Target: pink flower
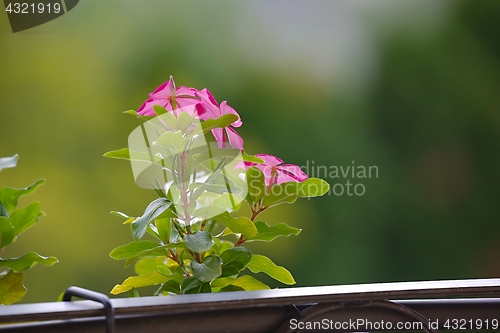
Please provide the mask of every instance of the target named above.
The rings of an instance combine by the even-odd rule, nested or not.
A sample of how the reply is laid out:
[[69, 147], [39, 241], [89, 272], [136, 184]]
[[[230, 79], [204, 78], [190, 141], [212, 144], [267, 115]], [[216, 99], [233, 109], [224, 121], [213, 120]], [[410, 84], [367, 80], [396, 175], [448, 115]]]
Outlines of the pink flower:
[[220, 148], [225, 148], [228, 140], [231, 147], [242, 150], [243, 148], [243, 140], [239, 134], [235, 131], [233, 127], [240, 127], [242, 124], [241, 120], [237, 112], [224, 101], [219, 105], [211, 93], [206, 88], [201, 91], [196, 91], [195, 96], [201, 99], [200, 103], [196, 105], [198, 112], [201, 116], [200, 118], [204, 120], [209, 119], [215, 119], [227, 114], [233, 114], [237, 115], [239, 119], [224, 129], [220, 128], [213, 129], [212, 132]]
[[197, 91], [196, 89], [183, 86], [176, 88], [173, 78], [172, 76], [168, 81], [159, 86], [153, 93], [149, 94], [149, 99], [144, 102], [137, 112], [138, 114], [148, 116], [155, 116], [153, 105], [159, 105], [170, 111], [199, 103], [199, 99], [194, 95]]
[[252, 166], [259, 168], [264, 174], [265, 181], [268, 186], [272, 184], [280, 184], [286, 182], [301, 182], [307, 179], [308, 177], [300, 168], [299, 166], [291, 164], [283, 164], [282, 160], [274, 156], [265, 154], [256, 154], [255, 156], [263, 160], [265, 163], [260, 164], [252, 162], [243, 162], [246, 170], [247, 169]]

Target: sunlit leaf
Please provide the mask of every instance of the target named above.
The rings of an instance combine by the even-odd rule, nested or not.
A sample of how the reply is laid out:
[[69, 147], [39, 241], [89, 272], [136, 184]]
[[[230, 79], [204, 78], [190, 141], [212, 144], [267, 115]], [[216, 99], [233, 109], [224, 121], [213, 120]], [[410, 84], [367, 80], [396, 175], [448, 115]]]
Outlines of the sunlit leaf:
[[252, 290], [263, 290], [270, 289], [270, 287], [254, 278], [254, 277], [247, 275], [245, 275], [238, 278], [229, 284], [230, 285], [242, 288], [242, 289], [247, 291]]
[[245, 291], [245, 289], [244, 288], [232, 285], [229, 285], [225, 287], [220, 289], [219, 292], [228, 292], [241, 291]]
[[251, 238], [257, 234], [257, 230], [253, 222], [249, 218], [245, 217], [240, 217], [236, 218], [232, 217], [229, 213], [225, 212], [226, 213], [221, 214], [212, 218], [221, 223], [230, 229], [234, 233], [239, 233], [244, 235], [248, 238]]
[[24, 277], [23, 273], [16, 273], [12, 271], [0, 275], [0, 304], [7, 305], [14, 303], [22, 299], [22, 298], [26, 293], [27, 289], [23, 286]]
[[[225, 277], [217, 279], [212, 282], [212, 287], [221, 288], [221, 291], [230, 291], [227, 289], [223, 289], [229, 286], [235, 286], [243, 289], [244, 290], [262, 290], [271, 289], [267, 285], [248, 275], [245, 275], [237, 278], [231, 277]], [[231, 291], [236, 291], [235, 289]]]
[[254, 254], [251, 259], [247, 266], [253, 273], [257, 273], [262, 272], [279, 281], [285, 284], [291, 285], [295, 284], [295, 280], [289, 271], [285, 268], [281, 266], [278, 266], [267, 257], [262, 255], [258, 255]]
[[169, 278], [155, 271], [156, 272], [151, 272], [147, 274], [136, 276], [132, 276], [125, 279], [123, 283], [115, 286], [112, 290], [110, 294], [116, 295], [130, 290], [133, 288], [137, 288], [149, 286], [162, 284], [166, 282]]

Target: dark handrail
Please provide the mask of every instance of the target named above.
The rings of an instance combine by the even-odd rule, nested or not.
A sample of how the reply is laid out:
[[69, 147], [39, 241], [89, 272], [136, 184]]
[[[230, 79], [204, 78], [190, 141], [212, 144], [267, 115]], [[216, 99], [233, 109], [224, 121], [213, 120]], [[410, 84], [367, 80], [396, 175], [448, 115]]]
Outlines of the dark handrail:
[[[294, 288], [259, 291], [237, 292], [176, 296], [110, 299], [115, 312], [117, 332], [136, 332], [142, 330], [160, 332], [219, 332], [222, 325], [226, 331], [237, 332], [274, 332], [284, 323], [297, 316], [298, 309], [325, 304], [363, 303], [378, 301], [388, 301], [405, 306], [421, 314], [430, 320], [439, 320], [439, 329], [443, 329], [444, 320], [459, 316], [475, 319], [500, 319], [500, 279], [480, 279], [476, 280], [431, 281]], [[0, 332], [17, 332], [36, 327], [36, 332], [64, 332], [104, 332], [102, 305], [89, 301], [78, 301], [74, 302], [44, 303], [13, 305], [0, 308], [0, 323], [16, 323], [0, 326]], [[359, 315], [368, 316], [383, 316], [396, 320], [393, 313], [386, 310], [358, 307], [352, 307], [334, 314], [335, 318], [341, 319]]]

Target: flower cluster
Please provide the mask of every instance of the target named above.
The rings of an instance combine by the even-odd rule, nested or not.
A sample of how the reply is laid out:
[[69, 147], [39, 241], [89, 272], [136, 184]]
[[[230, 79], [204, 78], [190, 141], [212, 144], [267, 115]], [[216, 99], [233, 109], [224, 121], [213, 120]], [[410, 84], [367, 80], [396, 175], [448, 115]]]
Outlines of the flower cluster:
[[182, 86], [176, 87], [173, 78], [171, 77], [168, 81], [159, 86], [154, 92], [149, 95], [150, 98], [144, 102], [137, 112], [139, 115], [150, 116], [155, 116], [154, 105], [158, 105], [163, 107], [168, 111], [176, 115], [181, 111], [187, 112], [201, 120], [216, 119], [225, 114], [233, 114], [238, 116], [238, 120], [234, 122], [223, 130], [222, 128], [213, 129], [212, 132], [220, 147], [224, 148], [228, 140], [232, 148], [243, 149], [243, 140], [239, 134], [234, 130], [234, 127], [240, 127], [242, 123], [237, 112], [224, 101], [219, 105], [208, 89], [199, 90]]
[[[241, 118], [235, 110], [224, 101], [219, 104], [209, 90], [205, 88], [201, 90], [184, 86], [176, 87], [172, 76], [169, 80], [161, 85], [150, 94], [148, 99], [142, 104], [137, 113], [143, 116], [156, 116], [154, 106], [159, 105], [176, 116], [181, 111], [187, 112], [201, 120], [216, 119], [226, 114], [233, 114], [239, 117], [238, 119], [225, 128], [216, 128], [211, 131], [220, 148], [226, 148], [227, 141], [231, 147], [238, 149], [243, 150], [243, 140], [234, 128], [239, 128], [242, 124]], [[264, 174], [266, 183], [268, 186], [275, 183], [280, 184], [286, 182], [301, 182], [307, 179], [307, 175], [296, 165], [288, 164], [283, 164], [282, 160], [274, 156], [266, 154], [256, 154], [256, 156], [262, 159], [263, 163], [248, 162], [240, 163], [239, 166], [247, 169], [252, 166], [259, 168]]]

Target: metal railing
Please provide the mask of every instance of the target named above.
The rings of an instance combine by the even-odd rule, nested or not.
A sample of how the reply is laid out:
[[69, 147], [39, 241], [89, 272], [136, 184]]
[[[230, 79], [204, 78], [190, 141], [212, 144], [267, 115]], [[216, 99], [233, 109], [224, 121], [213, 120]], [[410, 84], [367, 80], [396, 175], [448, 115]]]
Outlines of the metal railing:
[[[126, 333], [131, 332], [186, 332], [195, 333], [246, 332], [286, 333], [290, 332], [339, 331], [359, 332], [374, 331], [416, 331], [435, 332], [439, 330], [474, 330], [479, 329], [500, 330], [500, 279], [408, 282], [277, 289], [273, 290], [156, 297], [109, 299], [105, 295], [74, 287], [68, 289], [62, 302], [13, 305], [0, 308], [0, 332], [63, 332], [67, 333], [92, 332]], [[71, 301], [72, 296], [90, 299], [79, 301]]]

